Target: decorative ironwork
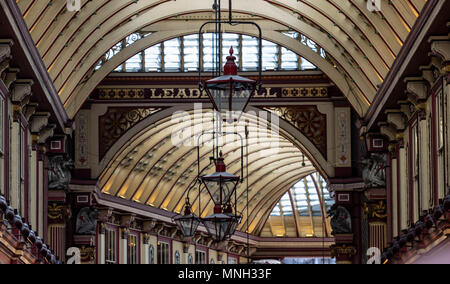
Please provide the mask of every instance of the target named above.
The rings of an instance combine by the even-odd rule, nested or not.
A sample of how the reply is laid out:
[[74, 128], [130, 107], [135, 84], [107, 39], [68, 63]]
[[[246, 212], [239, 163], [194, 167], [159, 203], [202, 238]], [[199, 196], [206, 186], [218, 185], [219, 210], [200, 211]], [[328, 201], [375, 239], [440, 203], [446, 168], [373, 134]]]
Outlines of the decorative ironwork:
[[327, 135], [326, 131], [327, 127], [327, 118], [325, 114], [320, 113], [316, 106], [290, 106], [288, 107], [266, 108], [266, 110], [270, 111], [277, 114], [282, 118], [290, 122], [317, 147], [321, 154], [327, 159]]
[[161, 110], [161, 108], [110, 108], [107, 113], [103, 116], [99, 118], [100, 133], [99, 150], [100, 159], [102, 159], [110, 147], [125, 133], [131, 128], [141, 121], [157, 112]]

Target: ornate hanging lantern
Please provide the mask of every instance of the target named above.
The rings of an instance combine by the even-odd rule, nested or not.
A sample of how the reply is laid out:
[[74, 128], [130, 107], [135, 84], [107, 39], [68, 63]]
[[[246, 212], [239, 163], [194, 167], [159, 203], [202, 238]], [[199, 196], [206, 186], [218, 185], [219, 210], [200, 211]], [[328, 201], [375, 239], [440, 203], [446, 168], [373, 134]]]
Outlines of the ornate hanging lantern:
[[233, 235], [236, 228], [238, 220], [236, 218], [226, 214], [218, 213], [213, 215], [203, 218], [203, 222], [209, 234], [215, 241], [219, 242], [224, 240], [228, 238]]
[[240, 177], [227, 173], [222, 152], [220, 152], [220, 156], [216, 162], [216, 173], [200, 177], [215, 204], [214, 210], [214, 214], [205, 218], [202, 220], [210, 236], [216, 241], [221, 241], [232, 236], [240, 222], [240, 217], [234, 215], [230, 201], [235, 192], [240, 179]]
[[215, 205], [214, 213], [222, 213], [222, 208], [229, 203], [232, 196], [235, 191], [240, 180], [240, 177], [231, 174], [226, 172], [226, 167], [222, 153], [220, 151], [220, 156], [216, 162], [216, 172], [212, 174], [203, 176], [201, 177], [201, 181], [203, 182]]
[[188, 238], [193, 237], [200, 223], [200, 219], [191, 212], [191, 207], [190, 202], [188, 197], [186, 200], [184, 215], [179, 215], [173, 218], [173, 221], [177, 224], [178, 228], [182, 231], [183, 235]]
[[224, 75], [210, 80], [206, 81], [204, 85], [207, 93], [215, 109], [223, 115], [228, 115], [223, 119], [231, 122], [239, 120], [242, 113], [246, 108], [257, 87], [257, 82], [255, 81], [238, 75], [238, 69], [235, 63], [236, 57], [232, 55], [235, 53], [232, 46], [230, 49], [230, 56], [227, 57], [227, 62], [224, 68]]

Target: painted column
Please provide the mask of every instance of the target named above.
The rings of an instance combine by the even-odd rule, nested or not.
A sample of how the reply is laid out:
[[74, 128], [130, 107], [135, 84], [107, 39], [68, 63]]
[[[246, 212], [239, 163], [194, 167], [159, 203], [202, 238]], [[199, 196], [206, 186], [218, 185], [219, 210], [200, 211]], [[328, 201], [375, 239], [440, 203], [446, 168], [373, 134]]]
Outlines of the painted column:
[[397, 236], [399, 235], [398, 224], [398, 206], [399, 190], [397, 182], [398, 178], [398, 170], [397, 166], [398, 164], [398, 160], [396, 156], [393, 156], [393, 158], [391, 164], [391, 181], [392, 203], [392, 217], [391, 215], [392, 223], [392, 232], [393, 236]]
[[447, 114], [446, 127], [447, 125], [446, 132], [446, 158], [447, 174], [446, 195], [450, 194], [450, 123], [449, 119], [450, 113], [450, 62], [447, 62], [445, 67], [444, 68], [444, 77], [443, 81], [444, 87], [444, 97], [446, 98], [447, 106], [447, 111], [446, 109]]
[[127, 253], [128, 243], [129, 229], [126, 228], [122, 228], [121, 231], [121, 235], [119, 243], [119, 264], [127, 264]]
[[36, 230], [38, 226], [37, 227], [39, 215], [38, 217], [38, 193], [36, 188], [37, 182], [37, 153], [35, 145], [33, 145], [32, 148], [30, 160], [30, 171], [29, 182], [30, 188], [29, 192], [30, 192], [29, 198], [30, 196], [30, 207], [29, 209], [30, 213], [29, 224], [33, 226], [31, 227]]
[[429, 188], [431, 185], [430, 174], [431, 165], [430, 161], [429, 148], [432, 145], [429, 145], [429, 135], [428, 122], [425, 114], [423, 118], [419, 120], [419, 132], [420, 144], [419, 148], [420, 162], [419, 166], [420, 184], [420, 191], [421, 195], [420, 198], [421, 206], [422, 210], [430, 210], [430, 203], [429, 201], [431, 197]]
[[144, 234], [142, 238], [141, 251], [141, 264], [150, 264], [150, 238], [148, 234]]
[[99, 227], [99, 231], [97, 247], [98, 253], [98, 264], [106, 264], [105, 257], [106, 250], [105, 247], [105, 235], [106, 229], [105, 224], [101, 223]]
[[18, 209], [21, 208], [20, 192], [21, 188], [20, 189], [19, 174], [20, 176], [19, 169], [19, 163], [20, 157], [19, 153], [20, 137], [20, 123], [16, 121], [12, 122], [10, 134], [11, 135], [10, 156], [11, 157], [10, 162], [10, 178], [11, 178], [10, 182], [11, 186], [10, 188], [11, 204], [12, 208]]
[[44, 178], [45, 180], [44, 173], [44, 158], [45, 156], [40, 147], [39, 145], [38, 170], [38, 184], [37, 182], [38, 190], [38, 197], [39, 195], [38, 202], [39, 213], [38, 220], [38, 225], [37, 229], [38, 229], [39, 236], [43, 236], [44, 234], [44, 205], [46, 201], [44, 201]]
[[406, 160], [407, 158], [405, 146], [401, 146], [399, 152], [399, 167], [398, 171], [399, 175], [399, 182], [400, 182], [399, 186], [400, 214], [401, 218], [400, 219], [400, 230], [408, 229], [408, 220], [409, 216], [408, 207], [408, 198], [407, 189], [408, 191], [407, 182], [407, 165]]

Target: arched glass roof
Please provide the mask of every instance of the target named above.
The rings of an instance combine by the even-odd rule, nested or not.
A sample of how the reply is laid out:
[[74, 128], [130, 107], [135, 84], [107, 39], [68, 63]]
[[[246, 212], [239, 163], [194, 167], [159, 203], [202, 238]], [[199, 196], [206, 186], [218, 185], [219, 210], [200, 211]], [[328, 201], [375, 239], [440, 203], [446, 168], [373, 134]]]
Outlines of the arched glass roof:
[[[203, 66], [203, 71], [212, 71], [213, 67], [214, 41], [214, 33], [206, 33], [201, 35], [201, 41], [198, 34], [184, 36], [168, 40], [148, 48], [131, 57], [116, 68], [114, 72], [194, 72], [198, 71], [199, 65]], [[263, 71], [293, 71], [316, 70], [319, 69], [310, 62], [288, 49], [270, 41], [263, 40]], [[255, 37], [231, 33], [224, 33], [223, 35], [221, 55], [225, 63], [231, 46], [234, 48], [237, 64], [240, 71], [256, 71], [258, 67], [258, 39]], [[129, 36], [109, 50], [96, 66], [98, 70], [105, 62], [118, 53], [124, 48], [149, 35], [147, 34], [136, 33]], [[326, 59], [326, 52], [311, 40], [298, 33], [289, 31], [282, 34], [298, 40], [303, 44], [309, 47]], [[203, 48], [202, 62], [198, 62], [200, 49]]]
[[280, 200], [272, 212], [271, 216], [293, 216], [295, 212], [300, 216], [304, 217], [315, 216], [322, 216], [324, 210], [326, 213], [334, 203], [334, 199], [330, 196], [325, 179], [317, 173], [315, 173], [304, 178], [291, 188]]
[[326, 181], [320, 174], [316, 172], [303, 178], [297, 183], [287, 192], [283, 196], [277, 203], [273, 209], [269, 217], [262, 233], [262, 237], [326, 237], [330, 236], [331, 231], [329, 218], [327, 218], [327, 212], [335, 202], [328, 189]]

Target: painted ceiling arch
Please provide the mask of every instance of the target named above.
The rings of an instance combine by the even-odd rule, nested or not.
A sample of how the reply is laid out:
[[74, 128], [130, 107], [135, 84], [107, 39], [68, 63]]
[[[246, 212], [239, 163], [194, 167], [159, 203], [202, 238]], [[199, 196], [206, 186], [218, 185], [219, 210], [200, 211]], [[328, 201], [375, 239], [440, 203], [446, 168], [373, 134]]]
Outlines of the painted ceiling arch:
[[[184, 204], [185, 192], [194, 185], [197, 172], [197, 151], [194, 145], [185, 143], [194, 141], [194, 137], [203, 131], [212, 129], [212, 115], [205, 112], [197, 118], [193, 111], [181, 113], [183, 120], [172, 117], [162, 118], [161, 113], [171, 114], [175, 110], [169, 109], [153, 114], [158, 118], [152, 122], [151, 117], [135, 126], [136, 130], [124, 135], [113, 147], [102, 162], [103, 168], [99, 178], [99, 187], [103, 193], [173, 212], [181, 212]], [[263, 226], [262, 222], [273, 207], [272, 204], [296, 182], [305, 176], [318, 171], [310, 160], [311, 152], [298, 146], [304, 141], [293, 142], [293, 135], [285, 131], [287, 127], [280, 122], [280, 130], [273, 126], [266, 128], [270, 122], [246, 112], [237, 127], [231, 129], [242, 133], [247, 124], [249, 129], [249, 170], [248, 175], [244, 171], [244, 177], [248, 179], [250, 191], [249, 197], [251, 201], [249, 205], [250, 218], [248, 222], [250, 230], [255, 233]], [[241, 176], [240, 154], [241, 146], [228, 140], [222, 150], [228, 167], [226, 171]], [[212, 213], [213, 205], [205, 191], [202, 192], [200, 204], [195, 189], [191, 195], [194, 212], [204, 217]], [[212, 146], [200, 147], [200, 169], [206, 168], [206, 174], [215, 170], [209, 160]], [[246, 199], [245, 184], [238, 187], [238, 212], [247, 212], [246, 203], [242, 201]], [[245, 215], [240, 229], [246, 229], [247, 219]], [[178, 142], [184, 145], [179, 147], [174, 146], [174, 136]], [[305, 152], [305, 167], [301, 164]], [[204, 141], [209, 142], [213, 137], [206, 137]], [[204, 130], [198, 127], [204, 122]]]
[[[211, 0], [190, 1], [186, 0], [170, 1], [99, 0], [93, 1], [83, 0], [80, 12], [73, 13], [66, 10], [66, 1], [18, 0], [17, 3], [21, 11], [59, 93], [67, 108], [75, 101], [83, 100], [83, 94], [78, 93], [73, 99], [68, 97], [106, 51], [129, 34], [162, 21], [177, 18], [191, 22], [197, 13], [211, 13]], [[357, 86], [365, 85], [368, 81], [373, 89], [372, 93], [362, 90], [370, 103], [373, 99], [377, 87], [383, 80], [426, 2], [425, 0], [381, 1], [381, 11], [371, 12], [367, 9], [365, 0], [304, 0], [300, 1], [288, 0], [254, 0], [250, 1], [235, 1], [233, 9], [238, 13], [246, 14], [268, 22], [279, 24], [297, 31], [309, 37], [333, 56], [339, 66], [350, 65], [359, 72], [360, 77], [350, 76]], [[69, 111], [73, 116], [77, 109]], [[225, 12], [228, 4], [223, 4]]]

